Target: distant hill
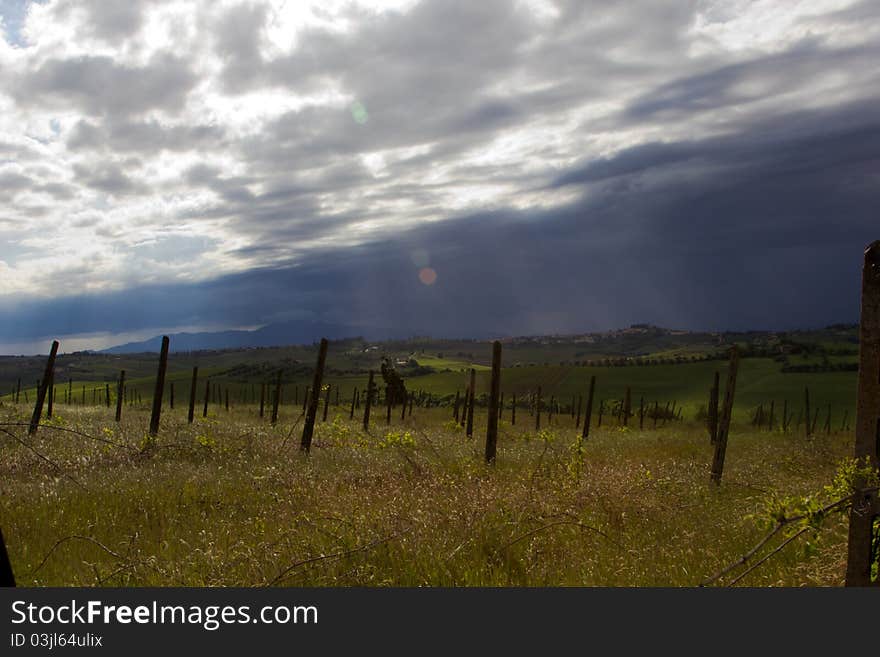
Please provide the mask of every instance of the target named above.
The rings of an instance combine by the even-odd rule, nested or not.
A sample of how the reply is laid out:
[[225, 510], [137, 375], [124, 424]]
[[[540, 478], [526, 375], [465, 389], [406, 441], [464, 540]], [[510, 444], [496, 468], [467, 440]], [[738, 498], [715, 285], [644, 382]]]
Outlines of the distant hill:
[[[410, 330], [368, 327], [360, 327], [308, 321], [292, 321], [280, 323], [271, 324], [255, 330], [231, 330], [215, 332], [183, 333], [170, 334], [170, 350], [174, 352], [280, 346], [304, 344], [310, 344], [324, 338], [335, 340], [358, 337], [377, 341], [407, 338], [418, 333]], [[155, 336], [144, 341], [127, 343], [104, 349], [101, 353], [117, 354], [149, 352], [159, 352], [161, 345], [161, 336]]]

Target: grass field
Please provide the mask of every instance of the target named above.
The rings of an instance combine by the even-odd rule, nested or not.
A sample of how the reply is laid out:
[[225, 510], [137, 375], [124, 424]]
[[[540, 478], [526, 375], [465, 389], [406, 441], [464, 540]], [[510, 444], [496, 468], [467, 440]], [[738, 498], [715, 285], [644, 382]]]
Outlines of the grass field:
[[[187, 425], [184, 410], [166, 411], [155, 445], [146, 444], [147, 410], [128, 407], [119, 426], [105, 408], [56, 407], [56, 416], [32, 438], [25, 437], [26, 408], [4, 405], [0, 413], [0, 520], [19, 584], [32, 586], [229, 585], [507, 586], [512, 585], [694, 586], [744, 553], [767, 532], [759, 520], [775, 498], [813, 494], [832, 481], [839, 461], [852, 453], [852, 435], [836, 432], [807, 439], [801, 433], [757, 432], [740, 417], [733, 425], [722, 486], [709, 484], [710, 447], [705, 429], [695, 421], [676, 422], [645, 432], [613, 426], [595, 428], [579, 454], [573, 421], [563, 416], [539, 434], [524, 408], [514, 428], [505, 412], [494, 468], [482, 463], [486, 411], [478, 408], [474, 439], [449, 423], [450, 409], [415, 409], [414, 417], [385, 426], [384, 410], [376, 410], [369, 435], [341, 408], [331, 407], [328, 423], [318, 423], [311, 456], [297, 452], [301, 425], [290, 408], [275, 427], [257, 418], [255, 407], [237, 407], [228, 413], [213, 406], [209, 417]], [[840, 585], [845, 571], [845, 521], [832, 516], [817, 535], [807, 532], [739, 582], [745, 586]], [[775, 392], [782, 378], [746, 362], [741, 400], [757, 399]], [[681, 376], [681, 387], [706, 379], [714, 363], [696, 376]], [[590, 374], [578, 371], [571, 383], [563, 376], [560, 390]], [[601, 382], [614, 390], [609, 371]], [[830, 399], [836, 385], [830, 381], [825, 391]]]

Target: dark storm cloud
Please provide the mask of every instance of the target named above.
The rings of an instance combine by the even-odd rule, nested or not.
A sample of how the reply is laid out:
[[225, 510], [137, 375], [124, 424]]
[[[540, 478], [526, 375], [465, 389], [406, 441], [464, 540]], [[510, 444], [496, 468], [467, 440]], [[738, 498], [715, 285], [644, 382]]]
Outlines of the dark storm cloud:
[[68, 59], [49, 59], [27, 75], [21, 77], [11, 92], [21, 106], [45, 105], [63, 107], [73, 104], [89, 114], [121, 116], [142, 113], [151, 109], [173, 112], [182, 107], [188, 93], [195, 86], [197, 79], [184, 60], [171, 55], [157, 55], [148, 65], [141, 67], [121, 65], [108, 56], [84, 56]]
[[[395, 326], [450, 335], [487, 331], [510, 334], [607, 328], [642, 321], [696, 328], [789, 328], [855, 320], [858, 312], [858, 275], [863, 247], [878, 235], [875, 209], [880, 201], [877, 167], [880, 150], [880, 122], [867, 106], [853, 106], [837, 112], [804, 112], [788, 118], [801, 129], [772, 141], [773, 123], [763, 123], [736, 137], [667, 145], [628, 151], [602, 165], [601, 174], [561, 177], [569, 185], [586, 185], [584, 198], [566, 207], [544, 211], [501, 211], [470, 215], [401, 232], [396, 237], [351, 248], [311, 251], [297, 265], [265, 268], [196, 285], [138, 289], [129, 293], [71, 301], [69, 319], [63, 310], [50, 323], [58, 333], [105, 329], [122, 331], [145, 325], [182, 324], [195, 320], [239, 324], [283, 319], [285, 307], [319, 318], [371, 326]], [[27, 335], [37, 321], [47, 321], [49, 307], [34, 305], [13, 314], [20, 319], [2, 328], [6, 339]], [[652, 177], [656, 169], [680, 164], [684, 155], [699, 154], [704, 166], [690, 176]], [[439, 275], [434, 286], [422, 286], [417, 277], [421, 254]], [[268, 244], [252, 249], [253, 255], [278, 256]], [[158, 316], [148, 317], [146, 308], [157, 309]], [[89, 313], [74, 312], [82, 303]]]

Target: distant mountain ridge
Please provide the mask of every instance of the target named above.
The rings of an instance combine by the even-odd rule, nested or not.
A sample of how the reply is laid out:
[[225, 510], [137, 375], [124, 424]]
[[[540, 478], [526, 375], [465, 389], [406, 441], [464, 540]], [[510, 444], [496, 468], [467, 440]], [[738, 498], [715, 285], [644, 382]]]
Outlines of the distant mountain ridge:
[[[250, 347], [269, 347], [305, 344], [310, 344], [324, 338], [335, 340], [358, 337], [378, 341], [406, 338], [419, 333], [413, 330], [356, 326], [306, 321], [292, 321], [271, 324], [255, 330], [230, 330], [214, 332], [180, 333], [169, 334], [170, 342], [169, 348], [173, 352], [245, 348]], [[117, 354], [160, 351], [162, 336], [158, 335], [143, 341], [126, 343], [105, 349], [99, 353]]]

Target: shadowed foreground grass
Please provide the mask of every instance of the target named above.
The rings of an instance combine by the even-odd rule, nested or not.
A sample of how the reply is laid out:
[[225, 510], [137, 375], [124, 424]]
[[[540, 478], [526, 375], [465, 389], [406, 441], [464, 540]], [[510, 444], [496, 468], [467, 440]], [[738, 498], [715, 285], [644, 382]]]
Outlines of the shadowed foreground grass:
[[[806, 495], [831, 482], [838, 460], [851, 455], [851, 437], [840, 434], [812, 438], [733, 427], [722, 487], [709, 485], [710, 446], [703, 427], [682, 422], [654, 431], [596, 428], [579, 455], [571, 421], [535, 434], [533, 419], [523, 412], [516, 428], [502, 420], [497, 465], [488, 468], [482, 461], [486, 418], [479, 414], [474, 440], [447, 423], [449, 411], [416, 409], [416, 417], [387, 426], [381, 408], [368, 436], [342, 412], [317, 426], [311, 457], [298, 453], [300, 426], [285, 422], [273, 427], [244, 410], [219, 413], [188, 426], [182, 412], [166, 415], [156, 444], [145, 449], [148, 413], [129, 409], [118, 427], [105, 409], [65, 408], [33, 438], [26, 437], [25, 417], [7, 408], [0, 411], [0, 522], [20, 586], [308, 585], [485, 586], [693, 586], [747, 552], [766, 532], [753, 518], [773, 495]], [[818, 536], [804, 535], [740, 581], [744, 586], [841, 585], [845, 570], [845, 521], [832, 517]]]

